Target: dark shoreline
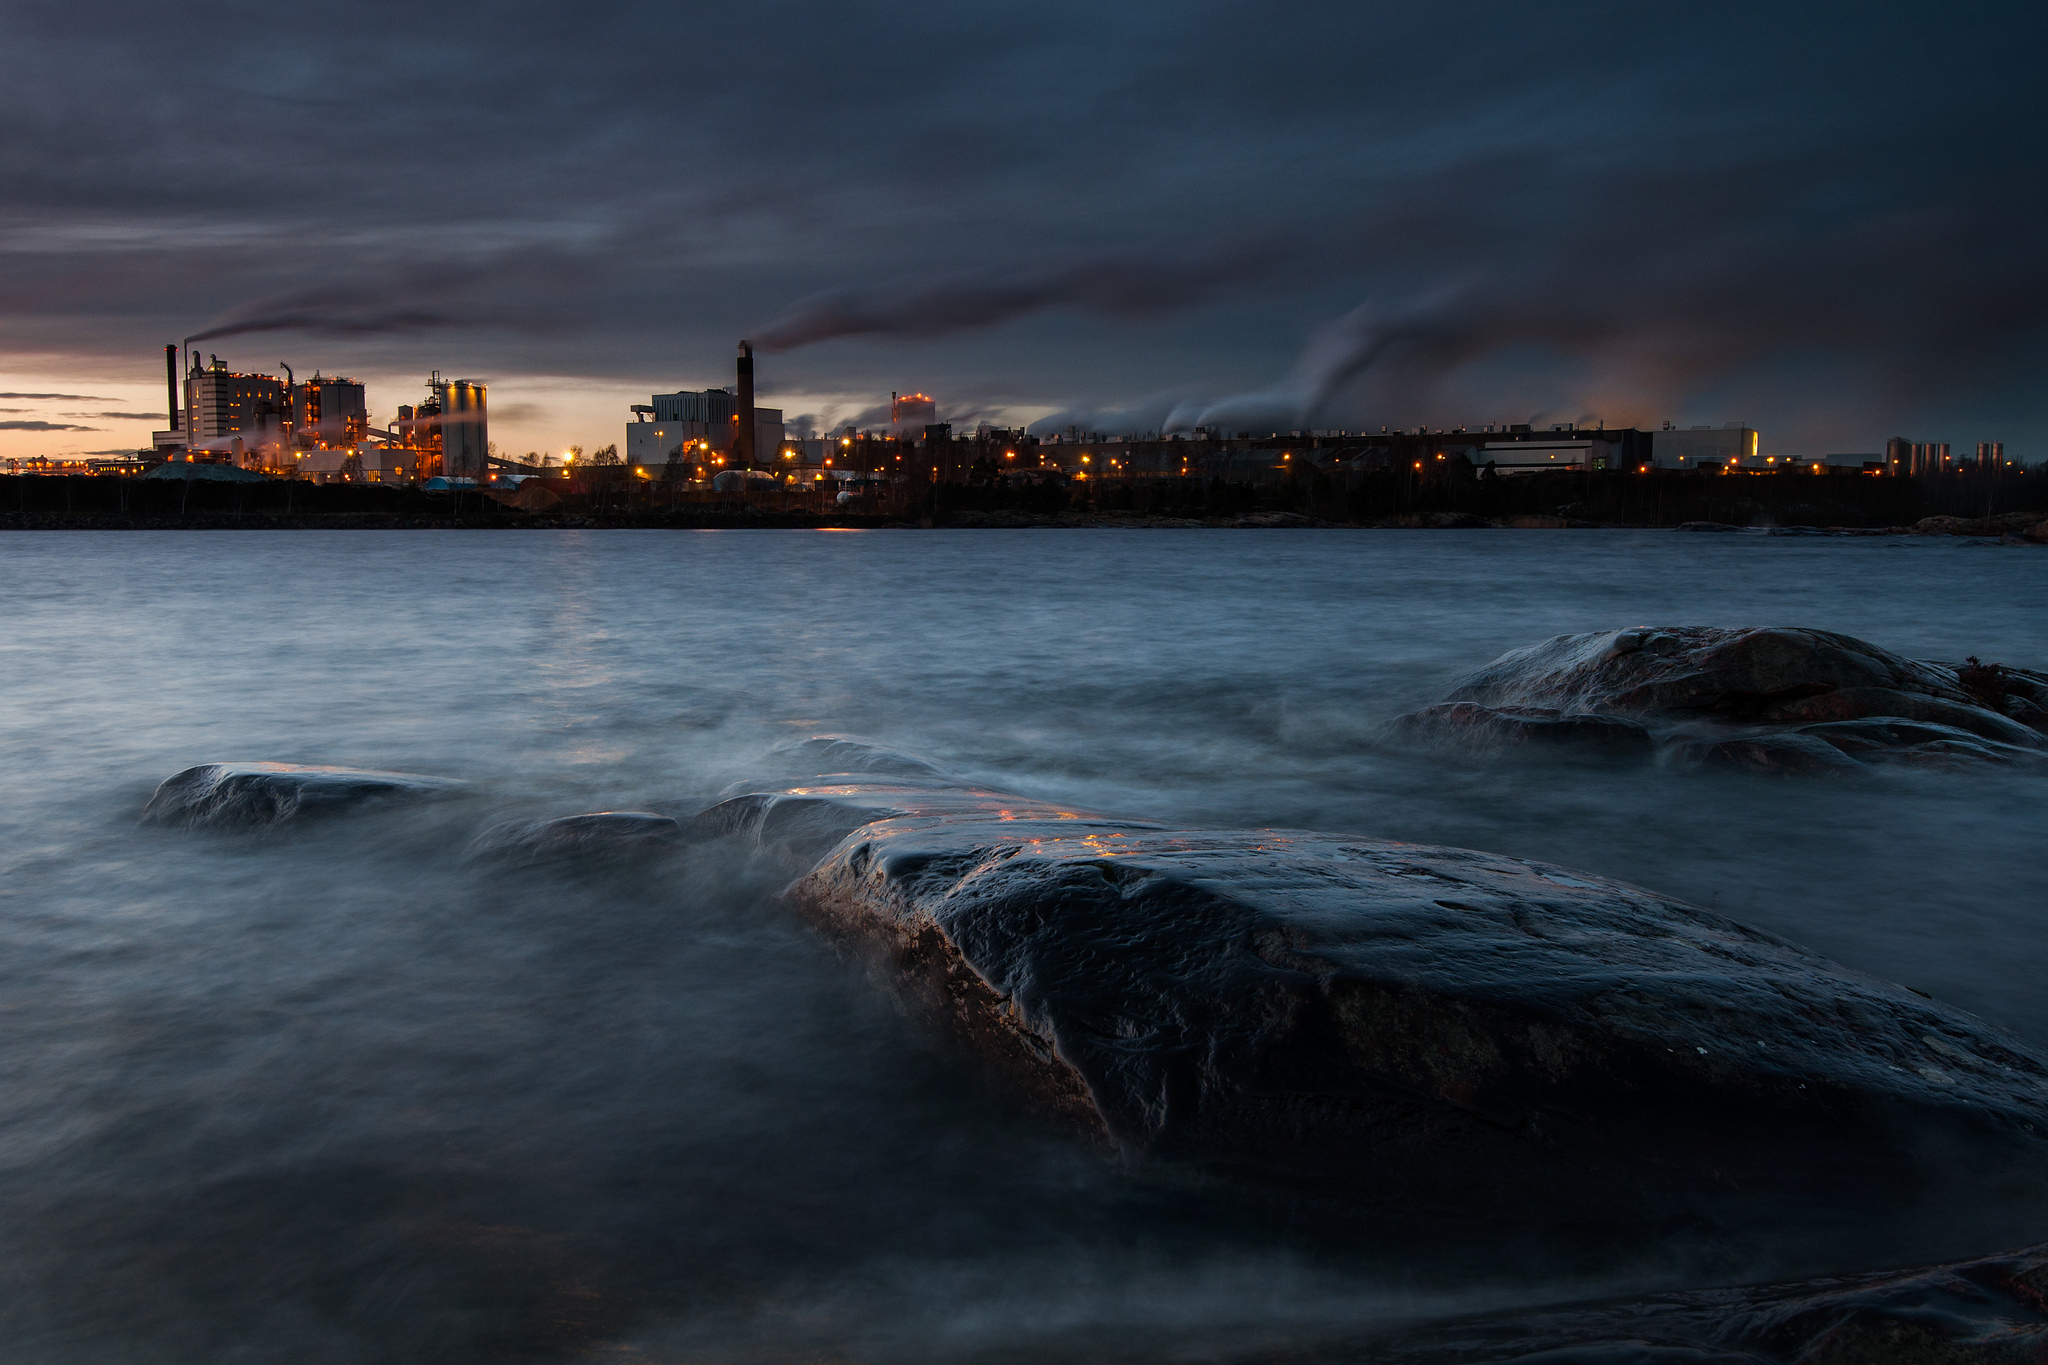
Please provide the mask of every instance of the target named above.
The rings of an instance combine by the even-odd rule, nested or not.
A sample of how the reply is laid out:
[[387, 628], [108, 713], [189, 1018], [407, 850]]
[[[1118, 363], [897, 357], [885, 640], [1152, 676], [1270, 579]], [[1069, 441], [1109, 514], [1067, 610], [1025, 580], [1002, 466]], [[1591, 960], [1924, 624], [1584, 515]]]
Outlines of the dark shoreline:
[[1303, 476], [1269, 483], [1210, 480], [1003, 484], [891, 485], [872, 498], [841, 505], [794, 489], [731, 494], [621, 480], [548, 492], [522, 509], [493, 494], [279, 480], [251, 482], [0, 475], [0, 530], [577, 529], [1189, 528], [1555, 529], [1716, 527], [1785, 533], [2023, 535], [2048, 519], [2048, 472], [1997, 480], [1925, 480], [1769, 475], [1735, 478], [1706, 475], [1546, 474], [1509, 479], [1408, 481], [1379, 472], [1341, 479], [1308, 470]]
[[1466, 516], [1406, 517], [1359, 522], [1321, 519], [1287, 512], [1256, 513], [1232, 517], [1184, 518], [1107, 513], [1040, 515], [965, 512], [913, 521], [889, 516], [717, 509], [698, 511], [561, 514], [475, 513], [407, 514], [323, 513], [288, 515], [228, 512], [171, 517], [110, 513], [64, 514], [0, 512], [0, 531], [122, 531], [433, 530], [671, 530], [828, 529], [851, 530], [1078, 529], [1614, 530], [1629, 529], [1759, 534], [1772, 536], [1889, 537], [1944, 535], [2021, 544], [2048, 544], [2048, 513], [2017, 513], [1982, 519], [1932, 517], [1911, 525], [1872, 526], [1758, 525], [1695, 521], [1672, 525], [1537, 518], [1489, 520]]

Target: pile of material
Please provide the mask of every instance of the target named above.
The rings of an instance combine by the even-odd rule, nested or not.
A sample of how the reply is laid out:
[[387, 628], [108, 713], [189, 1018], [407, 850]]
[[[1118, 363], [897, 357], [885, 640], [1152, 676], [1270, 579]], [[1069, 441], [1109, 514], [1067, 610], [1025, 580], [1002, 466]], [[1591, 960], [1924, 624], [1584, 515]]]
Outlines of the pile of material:
[[487, 495], [500, 504], [520, 511], [537, 512], [549, 510], [561, 506], [562, 499], [549, 489], [538, 478], [529, 478], [522, 481], [513, 492], [496, 489], [487, 490]]

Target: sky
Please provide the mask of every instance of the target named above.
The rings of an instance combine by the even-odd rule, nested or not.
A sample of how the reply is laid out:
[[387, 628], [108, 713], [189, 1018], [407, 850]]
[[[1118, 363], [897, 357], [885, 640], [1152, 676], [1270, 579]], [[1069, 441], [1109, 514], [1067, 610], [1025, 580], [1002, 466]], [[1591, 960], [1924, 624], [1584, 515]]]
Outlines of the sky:
[[876, 422], [893, 389], [933, 394], [945, 419], [1104, 430], [1444, 427], [1494, 422], [1753, 425], [1781, 453], [1871, 451], [1893, 434], [2048, 458], [2048, 97], [2037, 71], [2048, 10], [2016, 4], [1235, 3], [1219, 0], [993, 3], [365, 3], [334, 5], [0, 1], [0, 457], [132, 449], [163, 423], [162, 345], [187, 337], [237, 370], [344, 373], [365, 380], [374, 419], [420, 397], [431, 370], [490, 384], [492, 437], [511, 454], [620, 440], [628, 406], [653, 392], [731, 384], [736, 341], [755, 342], [762, 399], [800, 428]]

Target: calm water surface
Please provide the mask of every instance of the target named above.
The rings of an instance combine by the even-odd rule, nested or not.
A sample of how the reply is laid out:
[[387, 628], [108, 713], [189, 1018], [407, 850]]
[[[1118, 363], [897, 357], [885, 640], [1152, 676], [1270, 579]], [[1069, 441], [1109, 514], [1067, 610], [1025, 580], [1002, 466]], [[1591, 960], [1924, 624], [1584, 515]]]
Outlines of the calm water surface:
[[[1373, 727], [1503, 651], [1556, 633], [1640, 624], [1798, 624], [1848, 632], [1915, 656], [2048, 667], [2048, 554], [1941, 539], [1794, 540], [1658, 532], [46, 533], [0, 539], [0, 1345], [13, 1361], [469, 1361], [621, 1355], [658, 1362], [1199, 1357], [1399, 1320], [1589, 1292], [1587, 1283], [1516, 1280], [1473, 1247], [1465, 1275], [1402, 1274], [1398, 1254], [1324, 1246], [1103, 1163], [1022, 1118], [777, 907], [757, 871], [702, 853], [630, 869], [495, 873], [463, 861], [466, 842], [492, 820], [610, 808], [692, 814], [782, 738], [841, 731], [930, 754], [979, 781], [1119, 813], [1203, 824], [1307, 826], [1542, 856], [1704, 903], [2048, 1043], [2048, 868], [2038, 779], [1889, 773], [1852, 787], [1729, 776], [1485, 770], [1376, 752]], [[475, 779], [469, 796], [261, 837], [200, 837], [135, 827], [153, 784], [191, 763], [260, 758], [394, 768]], [[1749, 1264], [1641, 1269], [1641, 1281], [1769, 1274], [1767, 1250]]]

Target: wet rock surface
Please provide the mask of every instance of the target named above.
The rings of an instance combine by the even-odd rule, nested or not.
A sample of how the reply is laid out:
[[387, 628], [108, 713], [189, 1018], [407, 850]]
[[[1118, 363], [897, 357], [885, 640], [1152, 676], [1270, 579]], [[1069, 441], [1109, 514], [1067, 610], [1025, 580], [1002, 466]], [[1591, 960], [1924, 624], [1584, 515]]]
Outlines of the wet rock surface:
[[1548, 1365], [2021, 1365], [2048, 1358], [2048, 1247], [2037, 1247], [1933, 1268], [1592, 1303], [1443, 1323], [1358, 1343], [1253, 1356], [1259, 1365], [1469, 1365], [1543, 1362]]
[[471, 845], [470, 856], [497, 859], [530, 860], [593, 854], [628, 853], [680, 845], [683, 841], [683, 828], [675, 818], [650, 812], [596, 812], [535, 821], [502, 823], [487, 830]]
[[[1847, 775], [1873, 764], [2048, 766], [2048, 674], [1970, 660], [1962, 665], [1912, 660], [1846, 635], [1800, 628], [1645, 628], [1562, 636], [1506, 654], [1455, 684], [1445, 702], [1398, 718], [1388, 729], [1390, 739], [1491, 756], [1511, 747], [1503, 736], [1540, 730], [1548, 744], [1590, 754], [1657, 753], [1680, 764], [1740, 767], [1762, 772]], [[1616, 746], [1612, 724], [1639, 725], [1650, 742], [1632, 749]]]
[[1038, 1105], [1133, 1160], [1179, 1163], [1223, 1179], [1386, 1219], [1598, 1228], [1795, 1225], [1812, 1234], [1854, 1222], [1859, 1254], [1883, 1255], [1870, 1227], [1948, 1208], [2021, 1237], [2048, 1150], [2048, 1059], [1969, 1016], [1677, 900], [1544, 864], [1462, 850], [1295, 831], [1170, 829], [988, 791], [842, 775], [730, 799], [700, 817], [696, 832], [749, 840], [799, 874], [786, 896]]
[[141, 815], [143, 823], [188, 828], [259, 828], [354, 809], [374, 802], [429, 799], [454, 792], [467, 785], [457, 780], [404, 773], [325, 766], [259, 762], [202, 764], [182, 771], [160, 783]]

